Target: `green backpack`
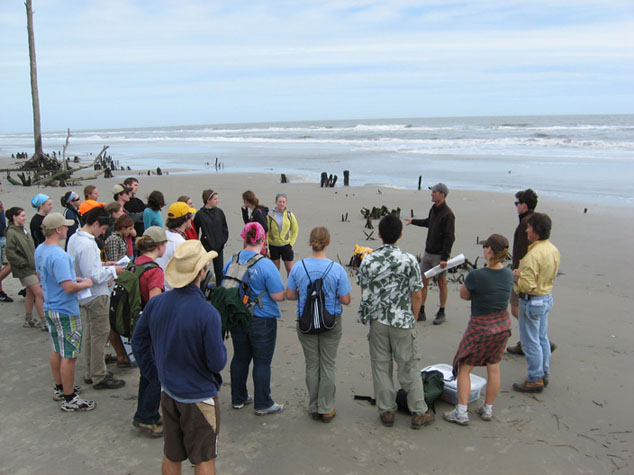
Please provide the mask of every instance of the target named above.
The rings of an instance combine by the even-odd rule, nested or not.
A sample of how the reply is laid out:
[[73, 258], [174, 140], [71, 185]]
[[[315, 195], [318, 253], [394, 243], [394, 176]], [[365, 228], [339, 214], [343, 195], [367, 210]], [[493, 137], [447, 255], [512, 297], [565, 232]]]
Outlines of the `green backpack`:
[[[423, 382], [425, 401], [428, 407], [435, 412], [435, 403], [442, 395], [444, 387], [444, 377], [442, 372], [435, 370], [429, 371], [421, 371], [421, 377]], [[407, 403], [407, 392], [402, 388], [397, 391], [396, 401], [399, 411], [410, 413]]]
[[139, 277], [148, 270], [159, 267], [159, 265], [154, 261], [139, 265], [135, 265], [133, 260], [128, 266], [118, 277], [110, 297], [110, 302], [109, 317], [111, 329], [123, 337], [131, 337], [137, 322], [141, 316], [144, 305], [141, 298]]

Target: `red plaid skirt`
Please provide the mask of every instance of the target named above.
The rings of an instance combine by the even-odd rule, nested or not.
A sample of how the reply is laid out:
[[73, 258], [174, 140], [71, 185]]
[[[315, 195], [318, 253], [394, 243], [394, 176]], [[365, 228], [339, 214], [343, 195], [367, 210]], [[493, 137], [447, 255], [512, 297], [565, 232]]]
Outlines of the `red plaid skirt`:
[[510, 322], [508, 311], [504, 311], [485, 316], [472, 317], [460, 343], [453, 361], [453, 374], [457, 377], [459, 366], [463, 364], [474, 366], [485, 366], [488, 364], [495, 364], [500, 362], [506, 345], [511, 334], [510, 327]]

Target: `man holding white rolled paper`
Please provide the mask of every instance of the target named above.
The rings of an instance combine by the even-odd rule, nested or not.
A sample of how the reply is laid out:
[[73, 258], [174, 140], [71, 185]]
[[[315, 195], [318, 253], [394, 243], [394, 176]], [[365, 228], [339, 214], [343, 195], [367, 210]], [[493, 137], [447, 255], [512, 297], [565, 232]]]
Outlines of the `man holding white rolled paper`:
[[[449, 191], [447, 186], [443, 183], [439, 183], [431, 187], [431, 200], [434, 204], [431, 208], [427, 219], [404, 219], [407, 225], [411, 224], [428, 228], [424, 257], [420, 264], [422, 273], [438, 265], [442, 268], [446, 268], [455, 238], [455, 217], [445, 200]], [[440, 307], [433, 322], [434, 325], [440, 325], [446, 321], [445, 310], [448, 294], [446, 270], [436, 276], [439, 292]], [[424, 305], [427, 297], [428, 279], [423, 276], [424, 286], [422, 290], [422, 303], [418, 317], [418, 321], [426, 320]]]

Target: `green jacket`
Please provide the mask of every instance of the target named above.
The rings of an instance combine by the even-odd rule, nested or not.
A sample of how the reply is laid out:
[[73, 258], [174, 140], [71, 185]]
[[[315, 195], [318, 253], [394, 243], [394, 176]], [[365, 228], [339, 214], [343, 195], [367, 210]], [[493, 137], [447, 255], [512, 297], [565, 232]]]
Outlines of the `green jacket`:
[[273, 210], [267, 215], [268, 225], [267, 241], [269, 246], [284, 246], [289, 244], [294, 247], [299, 232], [297, 220], [292, 212], [285, 210], [282, 217], [282, 228], [280, 231]]
[[11, 265], [12, 275], [16, 278], [21, 278], [36, 274], [34, 257], [35, 247], [34, 242], [30, 234], [26, 234], [24, 226], [17, 226], [10, 224], [7, 228], [5, 233], [6, 239], [6, 245], [5, 249], [7, 259]]

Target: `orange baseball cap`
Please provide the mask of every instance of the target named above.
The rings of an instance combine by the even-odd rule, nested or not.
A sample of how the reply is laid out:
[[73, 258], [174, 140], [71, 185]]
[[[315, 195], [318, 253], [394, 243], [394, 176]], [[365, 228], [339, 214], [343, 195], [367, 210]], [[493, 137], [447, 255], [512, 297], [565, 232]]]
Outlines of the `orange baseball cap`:
[[79, 209], [80, 214], [84, 214], [93, 209], [97, 207], [104, 207], [106, 203], [101, 203], [97, 202], [94, 200], [86, 200], [80, 204]]

